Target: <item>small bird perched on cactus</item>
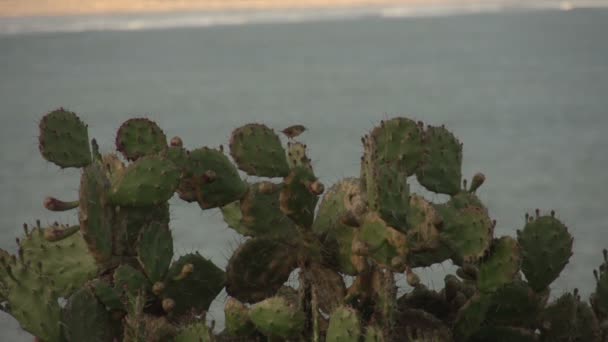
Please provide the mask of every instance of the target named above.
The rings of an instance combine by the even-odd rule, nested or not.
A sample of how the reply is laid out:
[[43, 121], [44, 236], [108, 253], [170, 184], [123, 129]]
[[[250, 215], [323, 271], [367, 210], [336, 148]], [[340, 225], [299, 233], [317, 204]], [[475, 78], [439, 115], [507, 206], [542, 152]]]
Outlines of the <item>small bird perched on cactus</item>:
[[295, 125], [288, 127], [281, 131], [284, 134], [290, 139], [292, 139], [298, 136], [303, 133], [307, 129], [302, 125]]

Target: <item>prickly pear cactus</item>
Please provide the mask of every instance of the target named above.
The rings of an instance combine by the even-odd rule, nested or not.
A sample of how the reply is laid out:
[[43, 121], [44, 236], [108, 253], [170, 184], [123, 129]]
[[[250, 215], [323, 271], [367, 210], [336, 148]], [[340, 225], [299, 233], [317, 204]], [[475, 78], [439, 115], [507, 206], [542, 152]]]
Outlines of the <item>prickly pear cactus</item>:
[[[295, 131], [283, 130], [289, 139], [285, 145], [273, 128], [256, 122], [236, 128], [230, 136], [228, 155], [220, 148], [200, 147], [189, 151], [178, 136], [170, 140], [155, 122], [141, 117], [124, 121], [116, 135], [116, 151], [100, 151], [96, 140], [89, 141], [87, 126], [77, 115], [62, 108], [46, 114], [40, 122], [39, 148], [43, 158], [59, 166], [81, 168], [79, 199], [66, 201], [48, 195], [42, 203], [50, 212], [78, 211], [78, 225], [24, 226], [25, 236], [18, 238], [16, 255], [0, 249], [0, 308], [17, 319], [23, 329], [45, 342], [90, 341], [119, 342], [284, 341], [369, 342], [608, 341], [608, 250], [604, 250], [604, 262], [595, 273], [596, 286], [588, 304], [577, 292], [553, 295], [550, 288], [572, 256], [573, 240], [566, 227], [554, 214], [526, 216], [525, 227], [514, 236], [494, 237], [495, 222], [478, 194], [487, 177], [478, 172], [468, 181], [462, 179], [463, 146], [445, 126], [430, 126], [404, 117], [384, 120], [364, 136], [359, 178], [344, 178], [326, 189], [313, 168], [306, 146]], [[175, 193], [180, 200], [197, 203], [201, 210], [219, 210], [228, 226], [246, 238], [229, 258], [225, 271], [198, 252], [175, 256], [169, 201]], [[429, 289], [419, 276], [417, 268], [441, 263], [449, 259], [459, 267], [455, 274], [446, 274], [443, 288]], [[223, 289], [227, 294], [224, 331], [207, 324], [206, 313]], [[451, 196], [446, 203], [435, 203], [410, 189], [413, 176], [426, 190]], [[257, 177], [254, 182], [242, 177], [243, 173]], [[297, 273], [298, 284], [287, 283]], [[400, 288], [402, 279], [412, 288]]]

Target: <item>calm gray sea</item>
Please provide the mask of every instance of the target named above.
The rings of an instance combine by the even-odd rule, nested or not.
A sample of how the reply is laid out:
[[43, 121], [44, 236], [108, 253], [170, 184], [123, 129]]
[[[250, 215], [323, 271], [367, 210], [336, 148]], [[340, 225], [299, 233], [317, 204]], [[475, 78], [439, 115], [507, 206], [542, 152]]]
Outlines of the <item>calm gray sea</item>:
[[[498, 222], [497, 233], [513, 235], [523, 224], [525, 211], [554, 209], [575, 237], [575, 254], [554, 287], [559, 291], [579, 287], [585, 297], [593, 287], [592, 269], [601, 262], [601, 249], [608, 246], [608, 47], [608, 10], [540, 11], [400, 19], [365, 19], [284, 24], [268, 24], [129, 32], [56, 33], [0, 36], [0, 247], [13, 252], [23, 222], [78, 222], [74, 213], [50, 213], [41, 208], [47, 194], [70, 200], [77, 197], [78, 170], [62, 170], [42, 160], [37, 149], [37, 122], [45, 112], [63, 106], [78, 113], [90, 126], [90, 135], [97, 138], [105, 152], [112, 149], [116, 128], [129, 117], [145, 116], [157, 121], [169, 136], [180, 135], [189, 148], [227, 143], [231, 130], [248, 122], [262, 122], [278, 129], [300, 122], [310, 129], [302, 138], [308, 145], [318, 175], [327, 184], [359, 173], [360, 137], [381, 119], [402, 114], [434, 125], [445, 124], [464, 142], [464, 174], [468, 179], [479, 170], [488, 177], [479, 193]], [[223, 267], [240, 239], [224, 226], [217, 211], [202, 212], [197, 206], [174, 200], [172, 209], [174, 238], [178, 254], [197, 250]], [[31, 341], [11, 317], [0, 316], [0, 341]], [[419, 271], [429, 285], [439, 287], [449, 264]], [[213, 316], [221, 321], [222, 296], [214, 305]]]

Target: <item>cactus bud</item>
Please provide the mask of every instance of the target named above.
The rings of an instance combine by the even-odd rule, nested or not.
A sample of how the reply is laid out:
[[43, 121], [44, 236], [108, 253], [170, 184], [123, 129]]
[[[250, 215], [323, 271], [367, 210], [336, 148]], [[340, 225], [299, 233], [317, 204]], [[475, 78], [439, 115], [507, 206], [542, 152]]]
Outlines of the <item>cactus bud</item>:
[[44, 207], [48, 210], [53, 211], [65, 211], [70, 210], [75, 208], [79, 206], [79, 201], [74, 201], [68, 202], [62, 201], [56, 198], [52, 197], [46, 197], [43, 203]]
[[420, 280], [419, 276], [414, 273], [409, 266], [406, 269], [406, 280], [409, 286], [416, 287], [420, 286]]
[[485, 175], [481, 173], [476, 173], [473, 178], [469, 189], [469, 192], [474, 193], [485, 181]]
[[183, 147], [183, 142], [181, 138], [177, 136], [174, 136], [170, 141], [170, 146], [175, 147]]
[[162, 302], [162, 307], [165, 312], [169, 313], [174, 309], [176, 304], [174, 300], [170, 298], [164, 298]]
[[194, 268], [193, 264], [189, 263], [184, 265], [183, 266], [179, 275], [174, 278], [174, 280], [182, 280], [189, 276], [192, 272], [193, 272]]
[[163, 292], [165, 288], [165, 284], [162, 282], [157, 282], [155, 283], [154, 284], [152, 290], [153, 293], [158, 296]]
[[320, 182], [319, 181], [315, 181], [309, 185], [309, 191], [313, 194], [317, 195], [321, 195], [324, 191], [324, 185]]

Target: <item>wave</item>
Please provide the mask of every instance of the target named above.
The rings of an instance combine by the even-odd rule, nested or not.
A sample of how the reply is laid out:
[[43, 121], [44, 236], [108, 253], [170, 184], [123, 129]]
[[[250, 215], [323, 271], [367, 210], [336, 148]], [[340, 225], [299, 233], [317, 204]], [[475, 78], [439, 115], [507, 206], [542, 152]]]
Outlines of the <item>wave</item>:
[[568, 10], [579, 8], [608, 7], [608, 0], [570, 1], [523, 1], [503, 1], [432, 5], [389, 6], [361, 8], [309, 10], [284, 10], [250, 11], [170, 13], [95, 15], [41, 17], [0, 18], [0, 35], [12, 35], [30, 33], [60, 32], [111, 31], [128, 31], [181, 28], [240, 25], [267, 23], [293, 23], [314, 21], [355, 19], [367, 17], [386, 18], [426, 17], [524, 10], [537, 10], [541, 9]]

